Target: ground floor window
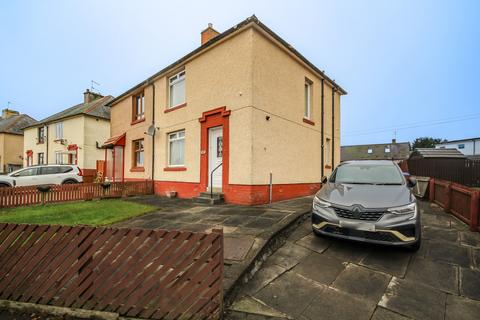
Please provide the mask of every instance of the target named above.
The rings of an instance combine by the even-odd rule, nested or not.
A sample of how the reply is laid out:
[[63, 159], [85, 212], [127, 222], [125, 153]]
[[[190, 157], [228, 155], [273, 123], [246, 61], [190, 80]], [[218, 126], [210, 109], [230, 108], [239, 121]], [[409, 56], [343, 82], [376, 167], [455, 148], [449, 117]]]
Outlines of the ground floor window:
[[144, 139], [140, 139], [138, 140], [134, 140], [133, 143], [133, 161], [134, 167], [144, 167]]
[[325, 146], [325, 150], [326, 164], [329, 165], [331, 164], [331, 139], [327, 138], [326, 141]]
[[185, 166], [185, 154], [184, 156], [185, 150], [185, 130], [174, 132], [168, 134], [168, 148], [169, 148], [168, 152], [169, 166]]
[[44, 153], [38, 153], [38, 163], [36, 164], [40, 165], [44, 164]]
[[55, 155], [55, 163], [58, 164], [64, 164], [63, 159], [63, 153], [60, 152], [56, 152]]

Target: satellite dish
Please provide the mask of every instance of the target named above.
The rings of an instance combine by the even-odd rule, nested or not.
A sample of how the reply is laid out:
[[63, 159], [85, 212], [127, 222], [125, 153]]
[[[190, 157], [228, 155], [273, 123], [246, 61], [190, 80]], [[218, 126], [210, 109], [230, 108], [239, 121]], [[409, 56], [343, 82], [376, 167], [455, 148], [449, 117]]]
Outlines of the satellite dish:
[[150, 136], [154, 136], [155, 132], [156, 129], [154, 125], [153, 125], [149, 126], [149, 127], [145, 133], [146, 134]]

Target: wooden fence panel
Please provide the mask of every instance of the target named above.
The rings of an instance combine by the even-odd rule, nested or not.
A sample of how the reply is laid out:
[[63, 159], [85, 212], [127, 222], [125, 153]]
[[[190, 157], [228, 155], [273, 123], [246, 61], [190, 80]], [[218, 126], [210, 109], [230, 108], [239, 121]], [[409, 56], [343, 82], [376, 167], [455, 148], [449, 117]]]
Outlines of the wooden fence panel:
[[210, 233], [157, 230], [56, 226], [17, 224], [0, 224], [0, 299], [66, 307], [82, 308], [92, 310], [117, 312], [121, 315], [151, 319], [218, 319], [222, 311], [223, 295], [223, 230], [214, 230]]
[[450, 159], [434, 158], [428, 159], [411, 159], [407, 160], [409, 173], [416, 176], [425, 176], [455, 182], [466, 186], [475, 187], [480, 187], [480, 160], [464, 159]]
[[37, 186], [16, 187], [8, 188], [0, 188], [0, 208], [4, 208], [22, 206], [70, 201], [90, 200], [97, 198], [103, 198], [142, 195], [153, 194], [153, 186], [151, 181], [139, 181], [117, 182], [111, 183], [109, 187], [105, 188], [99, 183], [86, 183], [76, 184], [52, 185], [49, 191], [44, 193], [38, 190]]

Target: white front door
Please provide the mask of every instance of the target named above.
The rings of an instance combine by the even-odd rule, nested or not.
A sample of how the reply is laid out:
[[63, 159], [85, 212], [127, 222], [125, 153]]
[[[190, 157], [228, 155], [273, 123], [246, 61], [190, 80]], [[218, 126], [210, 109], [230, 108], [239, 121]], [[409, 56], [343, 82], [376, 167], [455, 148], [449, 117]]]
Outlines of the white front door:
[[208, 155], [208, 168], [209, 166], [208, 175], [208, 189], [211, 185], [210, 179], [212, 171], [217, 168], [213, 174], [212, 183], [214, 191], [222, 191], [222, 166], [218, 167], [222, 162], [223, 138], [223, 129], [220, 125], [220, 127], [209, 128]]

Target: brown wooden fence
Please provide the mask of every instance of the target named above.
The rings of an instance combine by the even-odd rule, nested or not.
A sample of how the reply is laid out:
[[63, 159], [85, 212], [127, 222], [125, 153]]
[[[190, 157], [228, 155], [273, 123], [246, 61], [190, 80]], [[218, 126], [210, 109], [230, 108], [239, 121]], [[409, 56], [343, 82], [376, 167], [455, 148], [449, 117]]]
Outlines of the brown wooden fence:
[[413, 175], [418, 176], [432, 177], [439, 179], [456, 182], [457, 183], [472, 187], [480, 187], [480, 160], [462, 159], [440, 159], [437, 158], [433, 159], [410, 159], [407, 161], [408, 165], [408, 172]]
[[436, 203], [445, 209], [445, 211], [454, 214], [455, 216], [469, 225], [472, 231], [479, 231], [480, 222], [479, 220], [480, 200], [479, 191], [459, 184], [448, 181], [431, 178], [429, 185], [429, 200]]
[[114, 312], [124, 316], [152, 319], [218, 319], [222, 311], [223, 249], [223, 230], [215, 230], [208, 234], [178, 231], [58, 226], [17, 224], [0, 224], [0, 299], [48, 305]]
[[36, 186], [4, 188], [0, 188], [0, 208], [23, 206], [70, 201], [89, 200], [96, 198], [104, 198], [151, 194], [153, 194], [153, 186], [151, 181], [129, 181], [127, 182], [118, 182], [112, 183], [107, 187], [98, 183], [87, 183], [75, 184], [53, 185], [48, 192], [43, 192]]

